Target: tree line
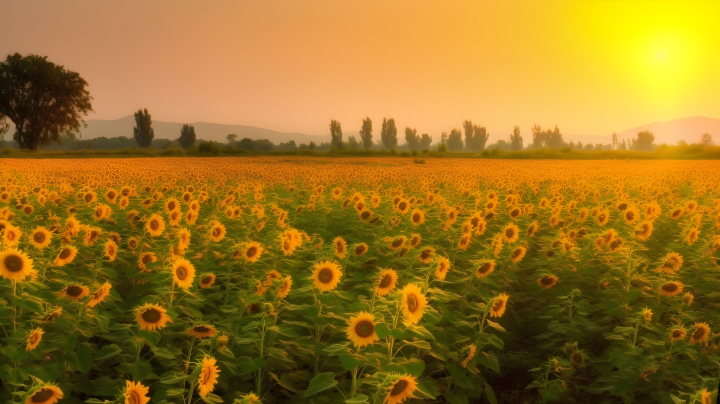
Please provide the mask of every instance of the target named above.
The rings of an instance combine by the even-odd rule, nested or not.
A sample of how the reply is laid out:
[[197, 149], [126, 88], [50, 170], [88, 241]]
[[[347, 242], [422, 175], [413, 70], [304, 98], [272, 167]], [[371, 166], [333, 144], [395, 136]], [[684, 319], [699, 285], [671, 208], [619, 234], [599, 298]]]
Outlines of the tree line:
[[[53, 142], [76, 142], [81, 128], [88, 127], [83, 117], [92, 111], [92, 97], [87, 89], [88, 83], [78, 74], [55, 64], [40, 56], [15, 54], [7, 56], [6, 60], [0, 63], [0, 146], [5, 145], [4, 136], [10, 128], [9, 121], [15, 125], [13, 139], [21, 149], [34, 150], [48, 146]], [[543, 129], [537, 124], [531, 128], [532, 139], [525, 147], [519, 126], [515, 126], [507, 139], [499, 139], [494, 144], [488, 145], [490, 135], [485, 127], [475, 124], [470, 120], [465, 120], [459, 128], [453, 128], [449, 132], [442, 132], [436, 146], [438, 151], [469, 152], [481, 152], [486, 149], [521, 150], [525, 148], [564, 148], [588, 150], [607, 149], [653, 151], [655, 138], [651, 131], [640, 131], [635, 139], [618, 141], [617, 134], [612, 134], [612, 145], [565, 142], [559, 127]], [[367, 116], [362, 122], [357, 136], [351, 135], [344, 142], [341, 122], [332, 119], [329, 126], [331, 141], [317, 145], [313, 142], [297, 146], [293, 141], [274, 146], [270, 141], [245, 138], [238, 141], [235, 134], [228, 135], [228, 146], [258, 151], [281, 150], [371, 149], [376, 148], [418, 150], [429, 150], [432, 146], [432, 136], [426, 133], [418, 134], [417, 129], [406, 126], [404, 132], [405, 145], [398, 145], [398, 128], [393, 118], [383, 118], [378, 141], [374, 140], [372, 120]], [[137, 146], [144, 148], [151, 147], [155, 138], [151, 116], [147, 109], [139, 109], [134, 115], [136, 124], [133, 129], [133, 136]], [[185, 149], [193, 147], [198, 139], [193, 125], [184, 124], [175, 143]], [[705, 132], [699, 142], [703, 145], [713, 145], [712, 136]]]

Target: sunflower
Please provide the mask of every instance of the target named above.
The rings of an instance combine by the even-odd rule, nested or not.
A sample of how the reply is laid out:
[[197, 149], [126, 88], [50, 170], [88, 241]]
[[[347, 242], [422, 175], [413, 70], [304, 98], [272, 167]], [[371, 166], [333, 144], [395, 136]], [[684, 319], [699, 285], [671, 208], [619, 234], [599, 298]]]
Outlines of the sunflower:
[[287, 275], [283, 280], [282, 284], [278, 290], [278, 297], [282, 299], [286, 298], [289, 294], [292, 286], [292, 279], [290, 275]]
[[572, 364], [577, 365], [582, 365], [584, 359], [581, 353], [579, 352], [575, 352], [571, 355], [570, 359]]
[[126, 386], [123, 391], [123, 396], [125, 400], [123, 404], [146, 404], [150, 401], [150, 397], [146, 397], [150, 389], [146, 386], [144, 386], [139, 382], [126, 381]]
[[404, 214], [408, 212], [410, 208], [410, 202], [404, 199], [401, 199], [397, 204], [396, 206], [398, 210], [401, 214]]
[[363, 348], [380, 340], [375, 331], [375, 318], [372, 314], [362, 311], [356, 315], [350, 318], [348, 327], [346, 332], [349, 339], [352, 341], [354, 346], [359, 348]]
[[344, 258], [347, 252], [347, 243], [342, 237], [338, 236], [333, 241], [333, 245], [335, 253], [335, 255], [339, 258]]
[[505, 312], [509, 295], [505, 294], [506, 293], [502, 293], [496, 297], [491, 307], [489, 312], [491, 317], [501, 317]]
[[29, 259], [25, 253], [14, 249], [8, 249], [0, 253], [0, 276], [10, 280], [21, 281], [35, 273], [33, 266], [33, 260]]
[[701, 396], [700, 398], [701, 404], [712, 404], [712, 399], [711, 397], [713, 393], [709, 392], [708, 392], [707, 388], [703, 388], [701, 392]]
[[422, 238], [420, 234], [416, 234], [414, 232], [411, 236], [409, 243], [410, 247], [413, 248], [414, 248], [420, 245], [422, 241]]
[[515, 263], [517, 263], [521, 261], [525, 255], [526, 253], [526, 248], [521, 246], [514, 250], [511, 256], [511, 260]]
[[202, 288], [208, 288], [212, 286], [216, 279], [216, 275], [212, 273], [208, 274], [207, 274], [202, 277], [199, 283], [199, 287]]
[[308, 279], [314, 280], [314, 286], [323, 292], [334, 290], [337, 286], [343, 274], [338, 264], [330, 261], [324, 261], [315, 264], [312, 276]]
[[369, 246], [365, 243], [359, 243], [355, 248], [354, 252], [356, 256], [361, 256], [365, 254], [369, 249]]
[[71, 284], [62, 289], [58, 294], [59, 297], [63, 297], [71, 301], [77, 301], [86, 296], [89, 295], [89, 288], [80, 284]]
[[178, 237], [180, 245], [186, 248], [190, 245], [190, 242], [191, 234], [187, 229], [183, 228], [181, 229], [180, 229], [178, 233]]
[[117, 244], [111, 239], [106, 242], [104, 250], [104, 257], [107, 257], [110, 262], [114, 261], [116, 257], [117, 251]]
[[[463, 368], [467, 368], [467, 366], [470, 360], [475, 356], [476, 352], [476, 345], [474, 343], [469, 345], [466, 349], [467, 349], [467, 353], [463, 354], [464, 359], [462, 360], [460, 364]], [[465, 352], [465, 349], [463, 349], [463, 352]]]
[[682, 340], [686, 337], [687, 332], [682, 328], [676, 328], [672, 330], [671, 331], [669, 337], [671, 342], [676, 342]]
[[399, 251], [405, 244], [407, 240], [408, 239], [404, 236], [400, 236], [390, 240], [392, 241], [390, 243], [388, 246], [389, 249], [393, 251]]
[[475, 272], [476, 277], [480, 278], [484, 278], [486, 277], [494, 271], [495, 267], [496, 264], [494, 260], [488, 260], [483, 262], [482, 262]]
[[147, 269], [146, 265], [150, 263], [153, 263], [157, 261], [157, 258], [155, 254], [151, 252], [146, 252], [140, 254], [138, 262], [141, 272], [149, 272], [149, 269]]
[[172, 212], [180, 209], [180, 204], [178, 200], [174, 198], [171, 198], [166, 201], [165, 205], [166, 211], [168, 214], [172, 213]]
[[198, 391], [201, 397], [206, 397], [214, 388], [218, 381], [217, 381], [220, 370], [216, 364], [217, 362], [215, 358], [205, 356], [202, 363], [198, 383]]
[[692, 245], [697, 241], [700, 231], [696, 228], [691, 228], [687, 235], [685, 239], [688, 245]]
[[401, 290], [402, 298], [402, 307], [404, 319], [404, 323], [407, 325], [412, 324], [417, 324], [423, 315], [424, 309], [427, 305], [427, 299], [422, 293], [421, 288], [415, 284], [408, 284]]
[[212, 241], [217, 242], [218, 242], [224, 239], [226, 234], [226, 229], [224, 225], [218, 222], [214, 222], [210, 230], [210, 237]]
[[186, 333], [192, 336], [199, 338], [205, 338], [214, 336], [218, 333], [217, 329], [213, 326], [208, 324], [201, 324], [192, 327], [187, 330], [186, 329]]
[[436, 277], [441, 281], [445, 279], [446, 277], [451, 264], [450, 260], [445, 257], [439, 257], [437, 260], [437, 265], [435, 273]]
[[145, 304], [136, 308], [136, 317], [141, 329], [151, 331], [159, 330], [165, 327], [167, 322], [172, 322], [172, 319], [166, 314], [166, 310], [161, 306], [156, 304], [146, 303]]
[[634, 224], [640, 217], [640, 215], [638, 211], [635, 207], [630, 207], [623, 211], [623, 216], [627, 224], [630, 225]]
[[246, 262], [250, 262], [253, 263], [258, 261], [263, 251], [263, 248], [260, 243], [252, 241], [246, 244], [245, 249], [243, 256]]
[[9, 224], [6, 224], [3, 232], [3, 236], [1, 240], [4, 245], [9, 247], [13, 247], [19, 244], [22, 233], [18, 228], [13, 226]]
[[42, 335], [45, 333], [39, 328], [36, 328], [30, 332], [27, 338], [27, 342], [26, 349], [27, 352], [31, 351], [37, 348], [42, 339]]
[[61, 316], [62, 314], [62, 307], [58, 307], [58, 308], [53, 310], [53, 311], [48, 313], [45, 317], [43, 317], [42, 321], [46, 323], [50, 323]]
[[435, 255], [435, 250], [432, 246], [427, 248], [423, 249], [419, 255], [418, 256], [418, 260], [424, 264], [427, 264], [431, 262]]
[[544, 276], [540, 278], [537, 282], [540, 287], [545, 289], [549, 289], [556, 285], [558, 282], [559, 278], [553, 275], [547, 275], [549, 276]]
[[643, 241], [647, 241], [649, 238], [653, 230], [653, 222], [649, 220], [646, 220], [640, 223], [639, 227], [635, 229], [635, 233], [638, 240]]
[[93, 246], [94, 244], [98, 239], [102, 233], [102, 229], [95, 227], [86, 227], [85, 229], [86, 233], [83, 238], [83, 244], [86, 246]]
[[692, 333], [689, 342], [692, 344], [698, 344], [704, 341], [707, 345], [708, 338], [710, 334], [710, 328], [708, 324], [703, 322], [703, 323], [695, 323], [695, 329]]
[[533, 237], [538, 230], [539, 229], [539, 225], [537, 221], [533, 221], [529, 227], [527, 231], [527, 236], [532, 237]]
[[503, 230], [503, 234], [504, 240], [508, 243], [514, 243], [518, 240], [519, 236], [519, 229], [515, 224], [511, 223], [510, 223], [505, 226]]
[[165, 226], [164, 222], [161, 216], [157, 214], [152, 214], [151, 216], [145, 225], [145, 230], [153, 237], [161, 236], [164, 232]]
[[425, 213], [421, 209], [415, 208], [412, 213], [411, 216], [411, 221], [413, 225], [417, 226], [425, 222]]
[[195, 276], [195, 269], [194, 265], [184, 258], [176, 259], [172, 265], [173, 282], [182, 288], [186, 290], [191, 287]]
[[54, 385], [46, 384], [40, 384], [29, 390], [26, 394], [24, 400], [24, 404], [54, 404], [64, 397], [62, 390]]
[[36, 227], [33, 231], [29, 236], [30, 242], [34, 247], [38, 249], [42, 249], [46, 247], [50, 244], [52, 237], [52, 233], [43, 227]]
[[670, 213], [670, 218], [674, 220], [676, 220], [680, 218], [683, 215], [684, 211], [682, 208], [677, 208]]
[[681, 267], [683, 263], [683, 259], [681, 255], [677, 253], [673, 252], [667, 255], [663, 263], [657, 270], [660, 272], [668, 273], [672, 274], [678, 271]]
[[112, 287], [110, 283], [107, 282], [101, 286], [95, 293], [94, 291], [92, 298], [86, 304], [86, 306], [91, 308], [104, 301], [107, 296], [109, 296], [111, 287]]
[[377, 286], [376, 287], [375, 292], [377, 296], [386, 296], [395, 289], [398, 280], [398, 276], [395, 270], [391, 269], [384, 269], [380, 274], [376, 282]]
[[683, 289], [683, 284], [676, 281], [672, 281], [661, 286], [659, 289], [661, 295], [671, 297], [675, 296], [681, 293]]
[[642, 314], [645, 322], [648, 323], [651, 321], [653, 313], [652, 310], [646, 307], [647, 308], [643, 309]]
[[686, 292], [683, 297], [683, 303], [689, 306], [693, 303], [694, 299], [694, 295], [690, 292]]
[[418, 389], [416, 378], [408, 374], [407, 374], [400, 376], [396, 375], [390, 376], [395, 379], [389, 387], [388, 392], [383, 401], [383, 404], [392, 404], [403, 403], [408, 398], [414, 398], [413, 392]]
[[604, 209], [606, 210], [599, 211], [597, 215], [595, 218], [596, 222], [599, 226], [603, 226], [607, 224], [609, 220], [610, 216], [610, 213], [608, 209]]

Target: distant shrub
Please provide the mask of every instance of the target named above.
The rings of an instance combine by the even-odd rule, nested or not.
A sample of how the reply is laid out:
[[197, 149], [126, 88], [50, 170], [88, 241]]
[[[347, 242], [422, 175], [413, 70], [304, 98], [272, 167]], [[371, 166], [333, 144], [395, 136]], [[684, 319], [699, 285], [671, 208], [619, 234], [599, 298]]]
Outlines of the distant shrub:
[[198, 152], [202, 154], [208, 154], [219, 155], [220, 153], [220, 149], [216, 143], [212, 142], [203, 142], [198, 145]]
[[565, 146], [560, 149], [561, 154], [562, 153], [568, 153], [572, 152], [572, 148], [568, 147], [570, 146]]
[[447, 147], [443, 144], [442, 144], [438, 146], [438, 152], [439, 152], [443, 153], [447, 151]]
[[413, 159], [413, 162], [416, 164], [425, 164], [427, 163], [423, 160], [425, 159]]

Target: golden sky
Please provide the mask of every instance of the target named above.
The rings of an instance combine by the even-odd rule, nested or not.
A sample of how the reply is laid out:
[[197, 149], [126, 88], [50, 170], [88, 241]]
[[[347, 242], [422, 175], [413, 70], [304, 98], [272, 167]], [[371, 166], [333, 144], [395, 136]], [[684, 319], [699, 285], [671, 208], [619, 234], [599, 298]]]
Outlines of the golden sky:
[[95, 110], [87, 119], [114, 119], [129, 115], [140, 107], [148, 108], [155, 120], [182, 122], [208, 122], [251, 125], [287, 132], [327, 135], [329, 119], [340, 119], [345, 135], [356, 134], [365, 115], [372, 117], [377, 135], [383, 116], [394, 117], [401, 132], [406, 125], [436, 137], [468, 119], [487, 127], [491, 134], [507, 136], [517, 124], [527, 136], [534, 122], [544, 127], [558, 124], [564, 133], [604, 135], [653, 122], [695, 116], [720, 117], [720, 1], [600, 1], [506, 0], [502, 1], [346, 0], [207, 0], [39, 1], [1, 0], [0, 56], [13, 52], [47, 55], [48, 59], [80, 73], [89, 82]]

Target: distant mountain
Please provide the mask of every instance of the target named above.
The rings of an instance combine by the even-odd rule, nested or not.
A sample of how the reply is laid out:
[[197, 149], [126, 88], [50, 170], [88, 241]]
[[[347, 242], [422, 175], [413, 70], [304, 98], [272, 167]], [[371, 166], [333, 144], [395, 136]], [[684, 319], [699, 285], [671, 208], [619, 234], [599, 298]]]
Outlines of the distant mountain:
[[[261, 139], [267, 139], [276, 145], [282, 142], [295, 141], [297, 145], [313, 141], [317, 144], [330, 141], [330, 136], [317, 136], [298, 133], [287, 133], [245, 125], [230, 125], [201, 122], [189, 123], [193, 125], [198, 139], [225, 142], [228, 134], [237, 134], [237, 140], [248, 137], [254, 140]], [[114, 120], [87, 120], [88, 127], [81, 130], [82, 139], [91, 139], [99, 137], [118, 137], [122, 136], [132, 138], [135, 121], [133, 115]], [[178, 139], [183, 123], [166, 122], [153, 120], [152, 125], [154, 129], [156, 139]]]
[[650, 130], [655, 136], [655, 144], [660, 144], [665, 143], [669, 145], [676, 145], [680, 140], [684, 140], [688, 143], [698, 143], [703, 133], [710, 133], [713, 137], [716, 144], [720, 143], [720, 119], [697, 116], [699, 117], [694, 117], [678, 119], [665, 122], [657, 122], [634, 128], [618, 133], [618, 139], [633, 139], [637, 138], [637, 133], [641, 131]]

